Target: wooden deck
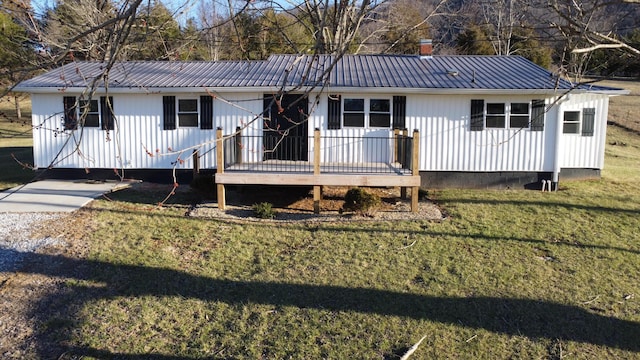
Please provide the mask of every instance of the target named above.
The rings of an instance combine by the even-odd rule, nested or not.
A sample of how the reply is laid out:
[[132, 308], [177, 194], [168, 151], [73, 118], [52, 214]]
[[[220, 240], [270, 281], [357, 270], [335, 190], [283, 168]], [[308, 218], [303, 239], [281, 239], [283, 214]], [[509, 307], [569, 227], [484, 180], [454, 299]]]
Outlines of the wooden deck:
[[[320, 163], [320, 153], [315, 151], [312, 161], [294, 161], [268, 160], [255, 163], [236, 162], [227, 166], [223, 163], [224, 155], [224, 146], [217, 146], [217, 154], [218, 164], [215, 179], [218, 195], [218, 207], [223, 210], [226, 206], [225, 195], [225, 185], [267, 185], [314, 186], [314, 211], [319, 212], [323, 186], [360, 186], [383, 187], [401, 187], [403, 195], [407, 193], [407, 189], [411, 188], [411, 210], [416, 213], [418, 206], [418, 193], [421, 182], [418, 170], [418, 145], [412, 148], [411, 171], [399, 163], [362, 163], [352, 164]], [[319, 132], [317, 129], [314, 139], [314, 148], [320, 148], [320, 141]], [[222, 141], [222, 133], [219, 128], [217, 136]], [[418, 133], [414, 130], [414, 138], [418, 138]]]
[[[321, 163], [318, 169], [320, 173], [327, 174], [332, 174], [353, 175], [357, 174], [374, 175], [410, 175], [412, 171], [402, 167], [401, 163], [394, 163], [361, 163], [357, 164], [337, 163]], [[225, 172], [260, 173], [314, 173], [315, 170], [313, 162], [298, 161], [276, 160], [272, 160], [250, 163], [236, 163], [225, 166]]]
[[372, 186], [381, 187], [392, 186], [409, 187], [420, 186], [420, 176], [406, 175], [380, 174], [368, 174], [328, 173], [317, 174], [309, 173], [298, 173], [264, 172], [257, 173], [253, 172], [227, 172], [215, 174], [215, 180], [217, 184], [230, 185], [270, 185], [323, 186]]
[[399, 163], [389, 164], [382, 163], [350, 164], [321, 164], [319, 168], [319, 174], [314, 173], [313, 163], [304, 162], [268, 160], [260, 163], [250, 163], [234, 164], [227, 167], [223, 173], [216, 174], [216, 183], [230, 185], [264, 185], [268, 184], [277, 185], [333, 186], [390, 186], [411, 187], [420, 185], [420, 177], [412, 175], [411, 171], [403, 168]]
[[218, 172], [215, 177], [218, 188], [218, 206], [223, 209], [225, 205], [224, 198], [224, 185], [279, 185], [302, 186], [313, 186], [314, 207], [316, 212], [320, 212], [320, 202], [322, 198], [322, 186], [397, 186], [402, 188], [402, 193], [406, 194], [406, 189], [411, 188], [412, 211], [417, 211], [418, 190], [420, 186], [420, 175], [401, 169], [393, 169], [393, 164], [370, 164], [360, 166], [356, 169], [341, 168], [330, 165], [319, 167], [320, 171], [310, 170], [297, 164], [288, 164], [284, 163], [273, 167], [274, 171], [264, 171], [269, 168], [262, 164], [237, 164], [230, 167], [224, 172]]

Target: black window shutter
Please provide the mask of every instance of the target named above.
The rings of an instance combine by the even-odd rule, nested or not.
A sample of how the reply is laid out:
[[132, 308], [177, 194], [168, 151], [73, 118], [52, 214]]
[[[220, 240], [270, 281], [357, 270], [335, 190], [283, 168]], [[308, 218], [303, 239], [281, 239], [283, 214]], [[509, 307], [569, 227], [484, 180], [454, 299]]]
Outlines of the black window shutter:
[[341, 127], [340, 117], [341, 117], [341, 95], [329, 95], [328, 100], [328, 129], [340, 129]]
[[175, 96], [163, 96], [163, 130], [172, 130], [176, 129], [176, 105]]
[[200, 129], [213, 129], [213, 99], [210, 95], [205, 95], [200, 97]]
[[533, 100], [532, 103], [531, 121], [531, 125], [530, 130], [533, 131], [544, 131], [545, 104], [545, 100]]
[[102, 123], [101, 126], [102, 130], [114, 130], [114, 124], [115, 120], [113, 112], [113, 97], [109, 96], [107, 102], [107, 97], [102, 96], [104, 97], [100, 97], [100, 110], [101, 114], [100, 115]]
[[406, 129], [406, 96], [393, 96], [393, 129]]
[[64, 115], [63, 119], [64, 125], [64, 130], [73, 130], [77, 129], [78, 120], [77, 116], [76, 107], [76, 97], [72, 96], [65, 96], [63, 99]]
[[584, 108], [583, 111], [582, 135], [583, 136], [593, 136], [594, 134], [595, 116], [595, 108]]
[[479, 100], [475, 99], [471, 101], [471, 126], [470, 131], [482, 131], [484, 128], [484, 100]]

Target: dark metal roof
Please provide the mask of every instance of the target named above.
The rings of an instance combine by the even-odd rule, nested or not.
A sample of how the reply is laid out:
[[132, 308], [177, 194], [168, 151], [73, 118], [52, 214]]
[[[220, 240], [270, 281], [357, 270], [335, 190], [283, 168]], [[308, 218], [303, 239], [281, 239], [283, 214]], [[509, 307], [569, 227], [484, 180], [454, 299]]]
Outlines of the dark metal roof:
[[[149, 61], [116, 63], [108, 75], [109, 89], [128, 88], [139, 88], [151, 91], [155, 88], [278, 88], [282, 86], [309, 86], [322, 84], [323, 74], [330, 70], [329, 88], [395, 88], [418, 89], [519, 90], [568, 90], [572, 88], [572, 84], [520, 56], [435, 56], [426, 58], [404, 55], [346, 55], [339, 59], [333, 69], [329, 68], [335, 57], [328, 55], [316, 56], [274, 55], [263, 61], [173, 62]], [[39, 88], [54, 88], [59, 89], [84, 87], [103, 73], [105, 62], [73, 62], [19, 84], [15, 90], [31, 90]], [[105, 86], [103, 79], [99, 78], [99, 87]], [[597, 87], [600, 91], [617, 89]], [[582, 90], [595, 90], [596, 88], [581, 87]]]

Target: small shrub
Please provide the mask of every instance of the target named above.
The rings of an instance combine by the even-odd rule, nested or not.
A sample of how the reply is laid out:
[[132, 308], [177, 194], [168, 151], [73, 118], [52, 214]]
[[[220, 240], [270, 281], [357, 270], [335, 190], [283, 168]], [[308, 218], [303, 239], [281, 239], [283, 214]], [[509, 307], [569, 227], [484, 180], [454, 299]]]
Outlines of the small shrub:
[[361, 188], [351, 188], [345, 195], [345, 202], [343, 206], [343, 210], [356, 212], [368, 216], [373, 216], [377, 210], [381, 202], [381, 200], [379, 196], [370, 193]]
[[418, 194], [419, 196], [419, 200], [422, 201], [427, 201], [428, 199], [428, 191], [425, 189], [419, 188]]
[[276, 214], [277, 213], [273, 210], [273, 206], [271, 203], [265, 202], [261, 202], [263, 203], [257, 203], [252, 206], [252, 208], [256, 216], [256, 217], [264, 219], [271, 219], [275, 218]]

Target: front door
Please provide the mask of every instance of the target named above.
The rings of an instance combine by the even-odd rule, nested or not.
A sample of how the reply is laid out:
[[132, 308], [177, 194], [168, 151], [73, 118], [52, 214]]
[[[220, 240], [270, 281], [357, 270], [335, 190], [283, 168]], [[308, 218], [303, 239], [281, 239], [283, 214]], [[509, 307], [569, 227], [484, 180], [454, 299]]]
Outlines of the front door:
[[285, 94], [280, 97], [276, 96], [276, 102], [273, 94], [264, 94], [264, 119], [263, 130], [264, 160], [273, 159], [283, 160], [304, 161], [308, 161], [308, 102], [307, 97], [299, 94]]

